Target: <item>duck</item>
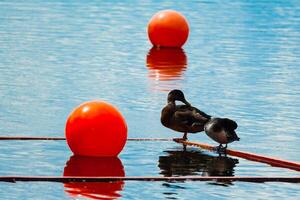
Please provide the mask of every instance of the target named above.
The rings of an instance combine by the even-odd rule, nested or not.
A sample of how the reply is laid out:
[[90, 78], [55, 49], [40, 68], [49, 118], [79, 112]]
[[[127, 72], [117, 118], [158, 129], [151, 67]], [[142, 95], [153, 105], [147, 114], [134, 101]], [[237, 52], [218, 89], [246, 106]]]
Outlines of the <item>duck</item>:
[[[227, 144], [235, 141], [239, 141], [240, 139], [237, 134], [235, 130], [236, 130], [238, 126], [236, 122], [230, 119], [226, 118], [211, 118], [204, 126], [204, 130], [207, 135], [208, 136], [213, 140], [219, 143], [219, 146], [214, 149], [218, 152], [224, 152], [227, 148]], [[223, 144], [225, 144], [225, 147], [223, 147]]]
[[[204, 131], [204, 126], [211, 118], [211, 116], [206, 114], [190, 104], [185, 98], [184, 93], [180, 90], [175, 89], [169, 92], [167, 99], [167, 105], [162, 109], [161, 114], [161, 121], [162, 125], [175, 131], [179, 132], [183, 132], [184, 134], [182, 139], [187, 140], [187, 133], [195, 133], [199, 132]], [[183, 105], [176, 105], [176, 101], [179, 101], [183, 103]]]
[[[235, 131], [238, 126], [236, 122], [230, 119], [226, 118], [215, 118], [209, 115], [195, 107], [192, 106], [186, 99], [184, 94], [181, 90], [175, 89], [168, 93], [167, 100], [167, 105], [164, 106], [161, 112], [161, 124], [166, 127], [175, 131], [184, 133], [183, 134], [182, 140], [187, 140], [187, 133], [196, 133], [204, 131], [211, 139], [219, 143], [217, 150], [219, 151], [223, 150], [227, 148], [227, 144], [236, 141], [240, 140]], [[183, 104], [176, 105], [176, 101], [181, 101]], [[222, 147], [224, 143], [226, 146]]]

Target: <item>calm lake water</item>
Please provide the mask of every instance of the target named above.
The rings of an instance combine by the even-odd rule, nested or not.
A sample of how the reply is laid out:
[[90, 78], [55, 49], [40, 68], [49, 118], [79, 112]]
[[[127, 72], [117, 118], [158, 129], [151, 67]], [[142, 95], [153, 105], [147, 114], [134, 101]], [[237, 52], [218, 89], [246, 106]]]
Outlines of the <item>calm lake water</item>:
[[[84, 101], [99, 99], [107, 101], [117, 106], [126, 118], [129, 130], [129, 137], [159, 137], [165, 138], [180, 137], [181, 135], [165, 128], [160, 123], [160, 110], [165, 104], [168, 91], [175, 88], [182, 89], [191, 103], [211, 115], [232, 118], [239, 124], [238, 133], [242, 141], [230, 144], [231, 148], [300, 162], [300, 66], [300, 1], [220, 1], [124, 1], [120, 2], [86, 1], [29, 1], [0, 1], [0, 135], [11, 136], [17, 135], [63, 137], [66, 118], [73, 108]], [[136, 176], [150, 175], [162, 176], [197, 175], [255, 176], [299, 176], [299, 172], [278, 168], [233, 157], [224, 158], [208, 152], [190, 148], [183, 154], [181, 146], [172, 142], [128, 142], [118, 159], [89, 159], [74, 157], [64, 141], [0, 141], [0, 175], [61, 175], [66, 174]], [[0, 183], [0, 199], [79, 199], [94, 198], [147, 199], [232, 199], [268, 199], [275, 198], [294, 199], [300, 196], [300, 184], [278, 183], [265, 183], [261, 184], [247, 183], [185, 182], [132, 182], [67, 184], [34, 182]], [[185, 15], [190, 25], [189, 39], [183, 49], [153, 49], [147, 38], [146, 29], [148, 21], [154, 13], [163, 9], [176, 9]], [[190, 136], [190, 140], [216, 144], [203, 133]], [[95, 174], [85, 174], [88, 170]]]

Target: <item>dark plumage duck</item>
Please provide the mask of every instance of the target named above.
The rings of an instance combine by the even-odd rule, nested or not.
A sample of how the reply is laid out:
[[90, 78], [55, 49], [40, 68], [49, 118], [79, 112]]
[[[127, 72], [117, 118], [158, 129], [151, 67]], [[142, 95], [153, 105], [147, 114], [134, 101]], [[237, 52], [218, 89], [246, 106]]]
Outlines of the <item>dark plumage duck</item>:
[[[185, 98], [183, 92], [179, 90], [172, 90], [168, 95], [167, 101], [167, 105], [162, 109], [161, 116], [161, 123], [166, 127], [176, 131], [184, 133], [183, 138], [185, 141], [187, 138], [187, 133], [195, 133], [205, 131], [208, 136], [212, 139], [219, 143], [219, 148], [221, 148], [222, 144], [226, 144], [226, 149], [228, 143], [235, 141], [240, 139], [239, 138], [234, 131], [237, 127], [237, 123], [232, 120], [225, 118], [213, 118], [209, 115], [192, 106]], [[181, 101], [185, 105], [176, 105], [176, 101]]]
[[222, 144], [225, 144], [225, 149], [227, 148], [227, 144], [235, 141], [239, 141], [240, 139], [237, 135], [235, 131], [235, 130], [238, 126], [236, 122], [230, 119], [226, 118], [211, 118], [204, 126], [204, 130], [209, 137], [220, 144], [218, 148], [216, 149], [219, 151], [221, 151], [223, 147]]

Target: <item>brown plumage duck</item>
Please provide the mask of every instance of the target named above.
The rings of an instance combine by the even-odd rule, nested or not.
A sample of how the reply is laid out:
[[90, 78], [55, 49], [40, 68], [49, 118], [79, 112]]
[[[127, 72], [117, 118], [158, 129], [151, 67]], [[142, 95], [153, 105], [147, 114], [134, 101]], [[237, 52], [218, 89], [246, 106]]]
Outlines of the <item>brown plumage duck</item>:
[[[204, 126], [212, 117], [208, 115], [196, 108], [191, 106], [190, 102], [187, 102], [182, 91], [178, 90], [173, 90], [168, 94], [167, 105], [162, 109], [161, 116], [161, 123], [166, 127], [176, 131], [184, 133], [183, 138], [185, 141], [187, 138], [187, 133], [195, 133], [200, 132], [204, 130]], [[176, 105], [175, 101], [180, 101], [186, 105]]]
[[[162, 109], [161, 116], [161, 123], [166, 127], [176, 131], [184, 133], [183, 138], [185, 140], [187, 140], [187, 133], [195, 133], [205, 131], [208, 136], [212, 139], [220, 144], [218, 150], [222, 149], [222, 144], [226, 144], [225, 149], [227, 146], [227, 144], [240, 139], [235, 132], [235, 130], [238, 126], [236, 122], [227, 118], [213, 118], [209, 115], [192, 106], [185, 98], [183, 92], [179, 90], [172, 90], [168, 95], [167, 101], [167, 105]], [[186, 105], [176, 105], [176, 101], [180, 101]]]

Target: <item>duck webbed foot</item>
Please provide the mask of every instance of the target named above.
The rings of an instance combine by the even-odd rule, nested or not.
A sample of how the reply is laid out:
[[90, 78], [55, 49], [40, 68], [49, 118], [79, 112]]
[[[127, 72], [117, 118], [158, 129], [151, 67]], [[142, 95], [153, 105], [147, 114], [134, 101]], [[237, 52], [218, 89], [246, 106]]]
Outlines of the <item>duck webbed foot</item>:
[[225, 154], [226, 156], [227, 143], [224, 147], [221, 143], [220, 145], [213, 148], [214, 151], [220, 154]]

